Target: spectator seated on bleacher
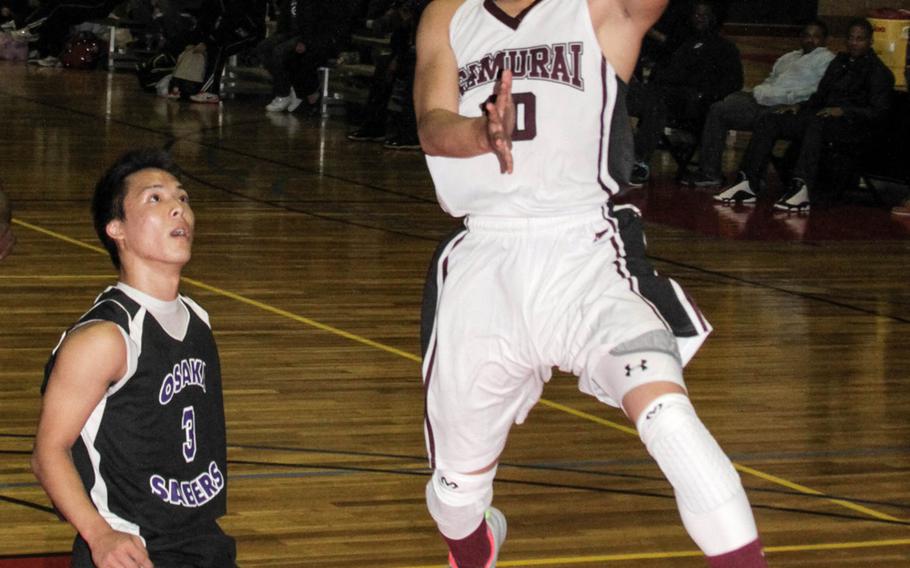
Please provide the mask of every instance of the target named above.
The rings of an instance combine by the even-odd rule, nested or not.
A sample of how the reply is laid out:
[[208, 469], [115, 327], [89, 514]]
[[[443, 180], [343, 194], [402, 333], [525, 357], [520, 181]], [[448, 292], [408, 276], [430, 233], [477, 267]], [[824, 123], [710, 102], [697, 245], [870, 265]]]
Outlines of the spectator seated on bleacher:
[[787, 190], [774, 205], [776, 209], [788, 211], [809, 210], [811, 193], [815, 191], [819, 165], [824, 153], [849, 148], [841, 153], [844, 158], [856, 153], [881, 124], [888, 114], [894, 78], [891, 72], [872, 50], [872, 28], [867, 20], [858, 18], [850, 21], [846, 43], [847, 50], [838, 54], [829, 65], [814, 94], [804, 103], [786, 106], [757, 117], [751, 139], [741, 163], [740, 181], [715, 196], [717, 201], [751, 204], [756, 202], [768, 162], [777, 139], [789, 139], [798, 143], [798, 151]]
[[39, 6], [25, 18], [23, 25], [18, 27], [27, 35], [36, 34], [33, 48], [36, 52], [28, 59], [41, 66], [56, 67], [61, 65], [59, 56], [70, 34], [70, 28], [91, 19], [104, 17], [125, 0], [43, 0]]
[[[373, 22], [374, 33], [391, 33], [390, 45], [391, 55], [377, 62], [364, 112], [364, 119], [360, 127], [347, 135], [348, 139], [355, 141], [383, 141], [386, 147], [392, 149], [419, 149], [420, 145], [417, 133], [416, 120], [413, 104], [413, 86], [416, 61], [415, 36], [418, 21], [429, 0], [395, 0], [385, 14]], [[390, 117], [388, 109], [396, 84], [401, 87], [401, 110]]]
[[648, 83], [633, 80], [630, 85], [627, 98], [629, 114], [639, 118], [635, 134], [635, 162], [630, 181], [632, 186], [639, 186], [650, 178], [650, 161], [666, 126], [670, 123], [696, 133], [701, 131], [704, 119], [711, 104], [742, 88], [743, 84], [743, 71], [738, 50], [734, 44], [719, 34], [719, 20], [712, 1], [706, 0], [695, 0], [690, 17], [691, 34], [674, 53], [665, 67], [654, 69]]
[[15, 29], [17, 21], [23, 21], [29, 12], [28, 0], [0, 0], [0, 26], [4, 29]]
[[197, 25], [197, 32], [200, 44], [204, 46], [206, 59], [205, 74], [202, 85], [198, 92], [190, 96], [191, 101], [201, 103], [220, 103], [221, 77], [228, 58], [246, 49], [255, 47], [265, 35], [265, 8], [266, 0], [208, 0], [201, 13], [206, 17], [200, 19]]
[[320, 94], [318, 68], [325, 65], [346, 42], [349, 36], [349, 17], [347, 4], [338, 0], [283, 0], [279, 9], [277, 30], [274, 34], [260, 43], [255, 50], [273, 79], [273, 100], [265, 107], [268, 112], [294, 111], [305, 101], [309, 114], [317, 113]]
[[828, 34], [827, 26], [822, 21], [812, 21], [804, 27], [800, 36], [801, 49], [789, 52], [777, 59], [769, 76], [751, 92], [737, 91], [711, 106], [701, 134], [699, 150], [699, 170], [681, 177], [681, 184], [699, 187], [718, 187], [724, 184], [721, 163], [728, 130], [751, 130], [759, 116], [787, 105], [802, 103], [814, 93], [826, 69], [835, 55], [825, 47]]

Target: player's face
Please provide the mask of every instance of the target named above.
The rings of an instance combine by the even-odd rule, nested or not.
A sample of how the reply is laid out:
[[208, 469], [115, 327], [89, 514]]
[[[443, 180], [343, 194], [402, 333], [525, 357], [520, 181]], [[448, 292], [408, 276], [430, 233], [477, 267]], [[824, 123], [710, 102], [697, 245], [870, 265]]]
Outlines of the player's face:
[[691, 18], [691, 26], [699, 33], [704, 33], [710, 30], [714, 24], [715, 16], [711, 7], [707, 4], [699, 3], [694, 6]]
[[802, 31], [800, 40], [803, 52], [807, 54], [811, 52], [815, 49], [825, 44], [826, 39], [823, 31], [819, 26], [813, 25], [808, 26]]
[[855, 26], [848, 29], [847, 44], [847, 51], [851, 58], [861, 57], [867, 53], [871, 47], [871, 38], [863, 27]]
[[108, 225], [108, 233], [121, 244], [120, 251], [121, 260], [126, 264], [130, 255], [152, 262], [182, 266], [190, 260], [194, 226], [194, 214], [188, 203], [188, 195], [176, 178], [166, 171], [155, 169], [143, 169], [126, 177], [127, 190], [124, 199], [124, 219], [111, 221]]

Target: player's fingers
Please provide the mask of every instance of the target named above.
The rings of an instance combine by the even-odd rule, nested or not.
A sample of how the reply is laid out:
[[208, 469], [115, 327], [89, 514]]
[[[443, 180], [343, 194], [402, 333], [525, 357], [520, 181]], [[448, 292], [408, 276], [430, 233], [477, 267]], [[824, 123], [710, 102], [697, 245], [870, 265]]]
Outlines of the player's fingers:
[[507, 69], [502, 72], [499, 84], [499, 94], [505, 94], [511, 96], [511, 93], [513, 77], [512, 71]]
[[139, 568], [152, 568], [153, 565], [150, 559], [146, 548], [142, 540], [137, 535], [132, 535], [130, 541], [130, 546], [128, 546], [127, 551], [132, 562]]

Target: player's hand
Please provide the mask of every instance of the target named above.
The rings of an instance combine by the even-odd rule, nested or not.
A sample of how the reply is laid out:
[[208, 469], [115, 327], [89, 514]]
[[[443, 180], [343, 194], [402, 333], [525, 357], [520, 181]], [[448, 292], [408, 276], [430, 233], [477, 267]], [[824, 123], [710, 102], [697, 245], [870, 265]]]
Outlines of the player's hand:
[[827, 107], [817, 112], [817, 116], [822, 117], [832, 117], [834, 118], [841, 117], [845, 114], [843, 108], [839, 107]]
[[799, 105], [784, 105], [772, 111], [777, 114], [796, 114], [799, 110]]
[[13, 234], [11, 225], [0, 221], [0, 261], [11, 252], [16, 240], [15, 235]]
[[487, 118], [487, 135], [490, 146], [499, 161], [501, 173], [513, 173], [512, 136], [515, 126], [515, 107], [512, 95], [512, 71], [504, 70], [494, 89], [494, 99], [484, 104]]
[[138, 536], [118, 531], [112, 530], [93, 541], [91, 545], [92, 558], [97, 568], [154, 568], [142, 541]]

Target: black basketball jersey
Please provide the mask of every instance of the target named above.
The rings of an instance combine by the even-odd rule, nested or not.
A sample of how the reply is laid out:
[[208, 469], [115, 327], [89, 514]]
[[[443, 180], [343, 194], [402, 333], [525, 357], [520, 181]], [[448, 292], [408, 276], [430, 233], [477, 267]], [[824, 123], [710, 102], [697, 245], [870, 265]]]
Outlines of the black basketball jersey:
[[[184, 338], [176, 339], [167, 333], [147, 309], [116, 288], [108, 288], [95, 300], [95, 304], [70, 330], [88, 322], [101, 320], [116, 323], [129, 340], [136, 369], [110, 386], [104, 397], [92, 412], [72, 450], [74, 462], [87, 492], [98, 510], [114, 529], [146, 537], [170, 534], [214, 521], [225, 513], [227, 486], [225, 425], [219, 357], [206, 312], [189, 298], [178, 297], [189, 313], [189, 321]], [[46, 389], [55, 361], [59, 343], [46, 366], [42, 393]]]

